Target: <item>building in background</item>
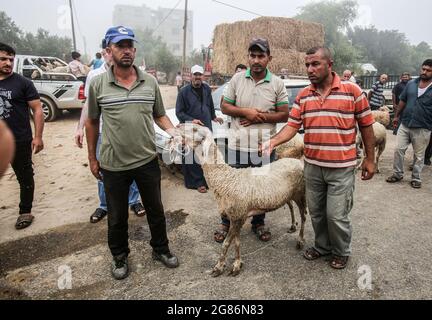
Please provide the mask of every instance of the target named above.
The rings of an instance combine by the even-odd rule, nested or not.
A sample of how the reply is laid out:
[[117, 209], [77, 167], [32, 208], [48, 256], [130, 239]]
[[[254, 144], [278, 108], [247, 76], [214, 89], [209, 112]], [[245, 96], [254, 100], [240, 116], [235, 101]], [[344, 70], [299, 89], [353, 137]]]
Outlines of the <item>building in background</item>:
[[[154, 34], [157, 38], [159, 35], [167, 45], [169, 49], [175, 56], [180, 57], [183, 55], [183, 36], [184, 14], [184, 10], [176, 9], [170, 15], [171, 9], [159, 7], [157, 10], [150, 8], [145, 5], [140, 6], [122, 5], [116, 5], [114, 9], [113, 18], [113, 24], [127, 26], [133, 29], [139, 29], [143, 30], [148, 29], [153, 30], [158, 27]], [[193, 50], [193, 11], [188, 11], [188, 20], [187, 37], [186, 54], [189, 55]]]

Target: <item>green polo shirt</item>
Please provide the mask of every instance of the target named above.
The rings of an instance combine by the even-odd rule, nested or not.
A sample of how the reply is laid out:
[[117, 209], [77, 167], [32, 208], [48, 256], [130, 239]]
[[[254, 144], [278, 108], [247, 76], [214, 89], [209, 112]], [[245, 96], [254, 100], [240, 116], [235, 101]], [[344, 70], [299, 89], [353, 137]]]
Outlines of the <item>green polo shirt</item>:
[[[235, 75], [225, 89], [224, 96], [225, 101], [240, 108], [255, 108], [265, 112], [275, 113], [277, 107], [288, 105], [288, 95], [283, 80], [272, 74], [268, 69], [265, 79], [257, 82], [252, 78], [250, 68], [246, 71]], [[259, 144], [271, 138], [276, 132], [276, 124], [271, 124], [267, 123], [261, 124], [256, 124], [246, 128], [240, 124], [241, 118], [232, 118], [231, 127], [229, 131], [228, 142], [228, 149], [245, 152], [257, 152]]]
[[89, 113], [89, 118], [95, 120], [102, 116], [103, 123], [102, 136], [102, 142], [100, 150], [100, 167], [106, 170], [117, 172], [130, 170], [138, 168], [154, 160], [157, 155], [155, 142], [154, 119], [166, 115], [159, 87], [155, 78], [143, 72], [134, 66], [137, 73], [138, 79], [130, 90], [118, 83], [114, 76], [112, 67], [105, 73], [97, 77], [91, 82], [88, 99]]

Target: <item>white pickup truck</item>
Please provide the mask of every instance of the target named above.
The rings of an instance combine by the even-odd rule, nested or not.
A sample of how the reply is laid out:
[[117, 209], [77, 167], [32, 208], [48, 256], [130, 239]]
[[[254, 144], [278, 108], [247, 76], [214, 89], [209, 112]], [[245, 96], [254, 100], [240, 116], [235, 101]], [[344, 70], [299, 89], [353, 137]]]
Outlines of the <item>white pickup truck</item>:
[[45, 121], [48, 122], [54, 121], [62, 112], [62, 110], [78, 110], [82, 109], [85, 100], [84, 91], [84, 84], [68, 71], [68, 67], [67, 63], [60, 59], [55, 57], [18, 55], [15, 58], [14, 72], [15, 72], [33, 81], [36, 88], [40, 95], [44, 114]]

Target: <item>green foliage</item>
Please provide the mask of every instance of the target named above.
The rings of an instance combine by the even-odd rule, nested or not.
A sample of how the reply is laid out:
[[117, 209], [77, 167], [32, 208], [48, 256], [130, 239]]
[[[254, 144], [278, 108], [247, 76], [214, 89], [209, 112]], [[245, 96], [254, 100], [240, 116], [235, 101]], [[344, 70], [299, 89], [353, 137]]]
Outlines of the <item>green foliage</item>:
[[154, 67], [159, 71], [166, 72], [169, 76], [173, 74], [180, 70], [181, 66], [180, 59], [175, 57], [169, 50], [167, 46], [160, 37], [154, 37], [152, 30], [146, 29], [148, 30], [136, 30], [135, 34], [138, 42], [136, 45], [137, 49], [137, 55], [136, 60], [139, 65], [143, 60], [148, 68]]
[[331, 49], [334, 52], [335, 70], [340, 72], [348, 66], [353, 65], [358, 54], [357, 49], [351, 45], [348, 39], [344, 33], [351, 23], [356, 19], [357, 15], [358, 4], [355, 0], [333, 1], [325, 0], [327, 1], [313, 2], [308, 4], [300, 8], [300, 14], [299, 14], [293, 18], [306, 21], [321, 23], [323, 24], [325, 31], [325, 45]]
[[424, 42], [416, 46], [410, 45], [405, 35], [395, 30], [389, 30], [379, 31], [374, 26], [366, 28], [355, 27], [353, 30], [349, 30], [348, 35], [355, 47], [362, 48], [359, 50], [360, 54], [359, 61], [373, 63], [380, 73], [400, 74], [404, 72], [417, 73], [423, 60], [431, 56], [432, 51], [429, 45]]
[[50, 35], [49, 32], [43, 29], [39, 29], [36, 34], [28, 33], [24, 34], [4, 12], [0, 12], [0, 31], [2, 29], [0, 41], [12, 46], [16, 50], [18, 54], [37, 55], [43, 55], [59, 57], [65, 60], [68, 59], [72, 50], [71, 38]]

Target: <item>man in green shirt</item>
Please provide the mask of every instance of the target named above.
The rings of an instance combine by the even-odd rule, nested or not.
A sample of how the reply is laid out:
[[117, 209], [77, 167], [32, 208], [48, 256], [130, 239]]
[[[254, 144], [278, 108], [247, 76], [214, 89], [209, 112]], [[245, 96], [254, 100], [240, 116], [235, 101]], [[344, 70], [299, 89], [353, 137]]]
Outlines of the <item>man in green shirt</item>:
[[[175, 136], [174, 126], [166, 115], [157, 81], [151, 76], [142, 72], [134, 64], [136, 49], [134, 45], [134, 35], [133, 30], [120, 26], [108, 29], [106, 36], [108, 46], [106, 50], [113, 58], [113, 65], [106, 73], [99, 76], [91, 82], [88, 99], [89, 115], [86, 125], [89, 159], [91, 172], [99, 181], [103, 179], [108, 207], [108, 244], [114, 258], [111, 269], [113, 277], [118, 280], [124, 279], [129, 275], [128, 258], [130, 252], [128, 241], [128, 200], [129, 188], [133, 181], [137, 183], [146, 211], [152, 238], [150, 243], [153, 249], [153, 258], [160, 261], [170, 268], [176, 268], [179, 264], [178, 259], [170, 253], [163, 205], [161, 199], [161, 173], [158, 162], [153, 121], [162, 129]], [[99, 121], [101, 115], [103, 119], [102, 142], [99, 162], [96, 158], [96, 147], [99, 130]]]

